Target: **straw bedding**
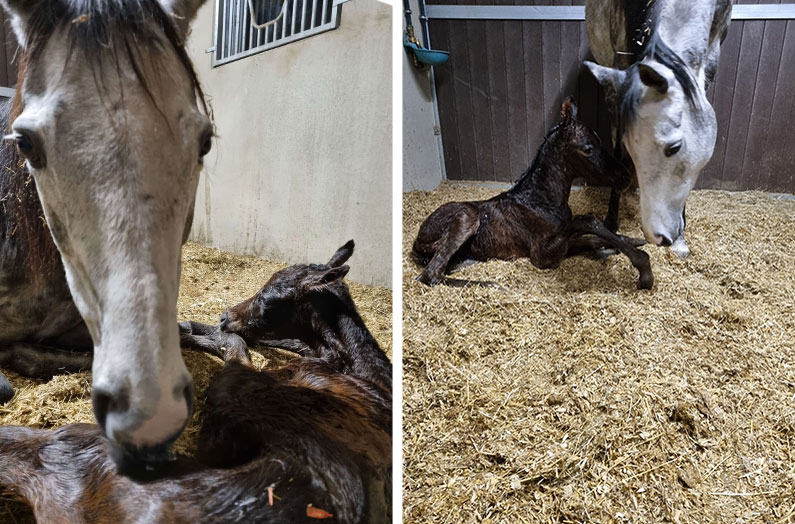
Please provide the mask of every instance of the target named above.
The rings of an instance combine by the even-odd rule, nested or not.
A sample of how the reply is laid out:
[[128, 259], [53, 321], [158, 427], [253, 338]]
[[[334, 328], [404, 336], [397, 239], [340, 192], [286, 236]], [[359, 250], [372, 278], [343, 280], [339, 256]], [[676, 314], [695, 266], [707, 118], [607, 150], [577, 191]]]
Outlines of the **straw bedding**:
[[[455, 277], [499, 282], [507, 291], [479, 288], [426, 287], [413, 280], [421, 269], [410, 259], [410, 247], [423, 219], [443, 202], [488, 198], [499, 189], [446, 184], [437, 190], [404, 195], [404, 522], [682, 522], [795, 522], [795, 201], [759, 193], [693, 192], [688, 203], [688, 241], [693, 255], [681, 261], [666, 249], [647, 247], [656, 279], [652, 292], [636, 291], [637, 273], [626, 258], [616, 254], [606, 261], [571, 258], [555, 270], [539, 271], [526, 260], [510, 262], [495, 261], [471, 266]], [[605, 213], [606, 194], [592, 189], [572, 193], [571, 202], [574, 213]], [[623, 201], [622, 233], [640, 236], [637, 196], [629, 195]]]
[[[275, 271], [284, 268], [285, 264], [244, 256], [235, 255], [188, 243], [183, 250], [183, 268], [178, 305], [178, 320], [191, 320], [215, 324], [222, 312], [257, 292]], [[47, 382], [23, 378], [8, 371], [7, 375], [17, 394], [8, 404], [0, 407], [0, 425], [21, 425], [46, 428], [53, 428], [76, 422], [93, 422], [90, 394], [90, 372], [58, 376]], [[384, 350], [391, 356], [392, 336], [392, 295], [389, 289], [348, 282], [354, 300], [366, 324]], [[199, 427], [199, 415], [203, 406], [202, 393], [222, 367], [221, 359], [193, 351], [184, 351], [185, 361], [193, 377], [196, 394], [196, 412], [190, 424], [175, 445], [177, 451], [188, 453], [193, 451]], [[28, 509], [8, 496], [0, 499], [0, 523], [26, 523], [34, 521]], [[277, 367], [292, 358], [293, 354], [273, 349], [264, 349], [251, 353], [254, 364], [262, 368]], [[356, 253], [349, 264], [356, 264]]]

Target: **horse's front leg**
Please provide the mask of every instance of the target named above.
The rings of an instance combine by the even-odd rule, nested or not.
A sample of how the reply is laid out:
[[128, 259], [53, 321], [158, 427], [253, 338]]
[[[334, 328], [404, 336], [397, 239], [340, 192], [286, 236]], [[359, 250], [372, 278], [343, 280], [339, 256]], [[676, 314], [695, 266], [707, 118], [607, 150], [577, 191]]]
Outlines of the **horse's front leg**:
[[[93, 359], [93, 343], [85, 323], [81, 319], [78, 324], [58, 336], [35, 342], [25, 341], [16, 342], [5, 345], [0, 345], [0, 366], [11, 370], [28, 377], [42, 379], [49, 379], [56, 375], [90, 370]], [[4, 375], [0, 372], [0, 404], [4, 404], [14, 396], [13, 388]]]
[[605, 227], [610, 231], [614, 233], [618, 231], [619, 225], [619, 212], [621, 196], [623, 192], [632, 182], [634, 166], [631, 159], [626, 151], [620, 138], [614, 147], [614, 157], [617, 163], [612, 171], [614, 174], [612, 183], [610, 184], [611, 192], [608, 209], [604, 223]]
[[[45, 344], [29, 342], [17, 342], [0, 347], [0, 367], [6, 368], [27, 377], [42, 379], [49, 379], [56, 375], [90, 370], [93, 359], [93, 346], [66, 349]], [[5, 403], [13, 397], [14, 393], [13, 388], [4, 375], [0, 372], [0, 404]]]
[[619, 211], [621, 194], [621, 190], [612, 187], [607, 213], [604, 222], [605, 227], [610, 231], [614, 233], [618, 231], [619, 225]]
[[572, 234], [587, 235], [594, 235], [603, 240], [607, 246], [616, 248], [628, 257], [635, 268], [638, 269], [640, 276], [638, 284], [638, 289], [652, 289], [654, 279], [652, 273], [648, 254], [636, 248], [631, 242], [627, 241], [626, 237], [622, 237], [608, 230], [604, 224], [594, 217], [590, 215], [579, 215], [572, 219], [571, 228]]
[[477, 214], [460, 213], [453, 224], [444, 232], [442, 238], [436, 242], [435, 251], [428, 264], [417, 278], [419, 282], [432, 286], [442, 282], [451, 259], [464, 243], [477, 232], [479, 222]]

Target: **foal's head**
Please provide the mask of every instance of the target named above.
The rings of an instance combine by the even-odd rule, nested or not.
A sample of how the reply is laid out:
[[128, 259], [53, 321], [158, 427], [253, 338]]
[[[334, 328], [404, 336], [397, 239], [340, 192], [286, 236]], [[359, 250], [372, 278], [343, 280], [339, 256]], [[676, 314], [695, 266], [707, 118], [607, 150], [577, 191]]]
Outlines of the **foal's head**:
[[572, 178], [584, 178], [589, 184], [611, 186], [615, 183], [617, 173], [621, 173], [627, 177], [626, 169], [607, 149], [603, 147], [597, 134], [589, 127], [577, 119], [577, 104], [572, 96], [565, 98], [561, 108], [561, 121], [550, 134], [549, 138], [554, 140], [554, 145], [558, 158], [565, 163]]
[[25, 66], [18, 89], [21, 112], [13, 122], [11, 134], [34, 177], [49, 227], [63, 260], [70, 289], [94, 341], [93, 396], [95, 416], [111, 441], [132, 458], [156, 457], [178, 436], [191, 414], [192, 381], [180, 353], [176, 317], [176, 305], [180, 267], [180, 247], [189, 232], [202, 157], [209, 151], [213, 132], [194, 71], [182, 45], [190, 21], [204, 0], [2, 0], [23, 50]]
[[298, 338], [312, 330], [311, 319], [313, 308], [312, 299], [322, 294], [332, 294], [337, 298], [352, 305], [347, 286], [342, 280], [349, 271], [349, 266], [343, 265], [353, 253], [354, 242], [350, 241], [336, 251], [327, 264], [293, 265], [274, 274], [260, 291], [251, 298], [233, 307], [221, 316], [221, 327], [224, 331], [236, 333], [249, 341], [268, 339], [283, 339]]

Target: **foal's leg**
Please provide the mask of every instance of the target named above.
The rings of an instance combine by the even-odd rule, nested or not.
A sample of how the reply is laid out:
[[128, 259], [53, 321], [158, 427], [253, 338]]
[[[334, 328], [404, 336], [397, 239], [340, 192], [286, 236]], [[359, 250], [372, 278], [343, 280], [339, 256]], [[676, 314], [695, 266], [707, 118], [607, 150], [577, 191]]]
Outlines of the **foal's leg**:
[[596, 260], [604, 259], [614, 254], [618, 253], [618, 250], [608, 247], [604, 240], [593, 236], [581, 236], [575, 237], [570, 240], [566, 254], [566, 258], [577, 256], [582, 256]]
[[571, 231], [576, 235], [594, 235], [605, 241], [608, 246], [616, 248], [627, 256], [635, 268], [638, 269], [640, 276], [638, 284], [638, 289], [650, 289], [653, 285], [653, 276], [650, 265], [648, 254], [638, 249], [621, 237], [608, 230], [604, 224], [594, 217], [590, 215], [578, 215], [573, 218], [571, 225]]
[[[566, 257], [583, 256], [597, 260], [604, 259], [620, 251], [613, 247], [602, 239], [594, 236], [578, 236], [570, 239]], [[638, 247], [646, 244], [645, 239], [639, 239], [616, 234], [616, 236], [623, 241], [634, 247]]]
[[223, 332], [218, 325], [209, 325], [191, 321], [179, 323], [180, 337], [180, 347], [205, 352], [218, 357], [226, 361], [235, 360], [248, 367], [253, 367], [250, 360], [250, 356], [247, 345], [239, 335]]
[[419, 276], [417, 280], [427, 285], [432, 286], [442, 282], [448, 265], [451, 259], [464, 243], [477, 232], [479, 222], [477, 214], [462, 212], [456, 216], [456, 221], [444, 232], [443, 236], [436, 244], [436, 249], [428, 264]]

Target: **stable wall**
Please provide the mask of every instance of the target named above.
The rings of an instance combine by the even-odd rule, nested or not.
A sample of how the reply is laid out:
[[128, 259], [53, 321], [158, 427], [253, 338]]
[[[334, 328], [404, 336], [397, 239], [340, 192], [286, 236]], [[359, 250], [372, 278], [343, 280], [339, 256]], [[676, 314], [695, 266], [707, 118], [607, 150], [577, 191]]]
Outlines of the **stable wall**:
[[205, 50], [212, 46], [214, 2], [210, 0], [199, 12], [187, 45], [214, 112], [218, 136], [199, 182], [191, 240], [228, 251], [294, 263], [323, 263], [345, 242], [352, 238], [357, 242], [349, 278], [360, 283], [391, 286], [391, 207], [392, 143], [391, 6], [374, 0], [352, 0], [342, 5], [340, 28], [214, 68]]
[[[434, 128], [436, 124], [434, 112], [431, 75], [430, 71], [420, 71], [413, 64], [412, 54], [404, 52], [403, 57], [403, 184], [403, 191], [420, 190], [431, 190], [436, 188], [444, 178], [438, 138]], [[413, 24], [417, 38], [422, 42], [422, 34], [417, 0], [410, 0]], [[405, 20], [403, 26], [405, 31]]]

